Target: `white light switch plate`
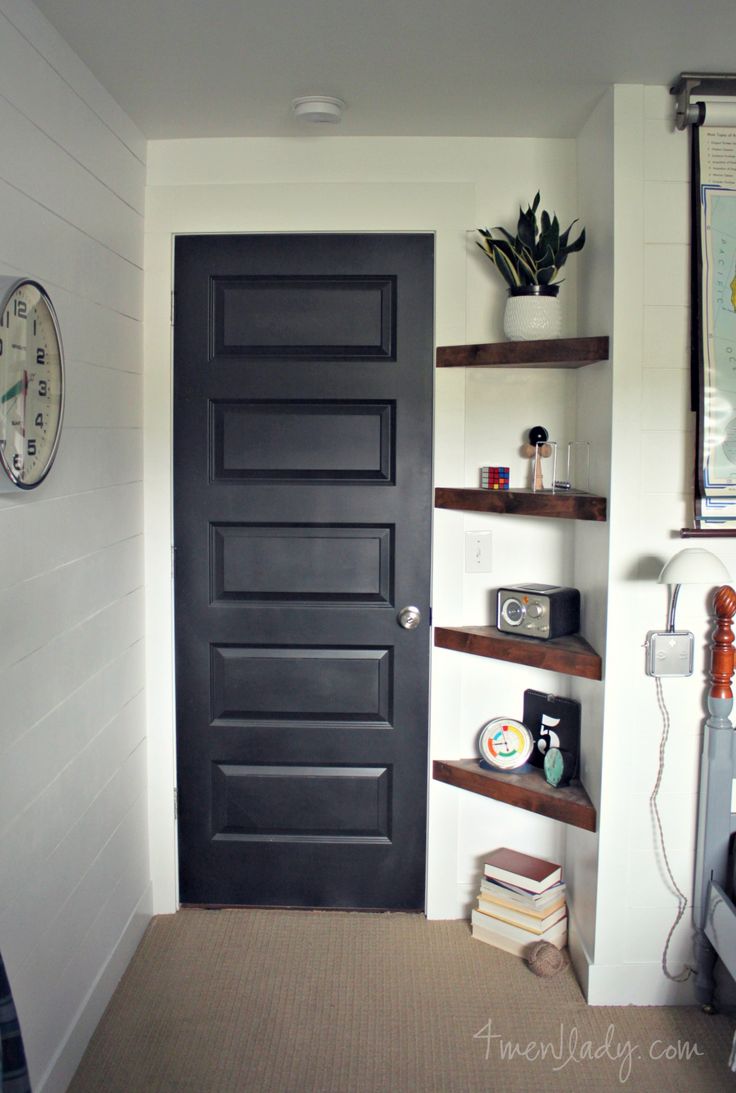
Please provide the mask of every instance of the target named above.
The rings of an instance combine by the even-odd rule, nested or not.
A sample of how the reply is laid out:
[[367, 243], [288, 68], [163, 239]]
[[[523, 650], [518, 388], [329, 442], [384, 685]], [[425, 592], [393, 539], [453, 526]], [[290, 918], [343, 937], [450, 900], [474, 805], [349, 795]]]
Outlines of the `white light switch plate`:
[[685, 631], [650, 631], [647, 635], [647, 655], [646, 670], [648, 675], [655, 676], [684, 677], [692, 675], [694, 659], [694, 638], [692, 633]]
[[492, 567], [491, 532], [466, 532], [465, 541], [465, 571], [469, 573], [474, 572], [491, 573]]

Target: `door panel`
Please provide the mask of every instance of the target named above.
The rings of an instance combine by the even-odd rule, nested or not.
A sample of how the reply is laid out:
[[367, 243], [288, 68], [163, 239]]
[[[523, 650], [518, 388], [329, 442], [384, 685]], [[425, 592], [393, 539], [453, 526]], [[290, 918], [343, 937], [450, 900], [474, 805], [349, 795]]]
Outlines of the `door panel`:
[[393, 434], [394, 408], [392, 404], [326, 400], [318, 402], [226, 402], [213, 404], [214, 476], [216, 480], [228, 478], [255, 478], [292, 481], [306, 478], [328, 482], [338, 480], [388, 482], [393, 480]]
[[289, 603], [308, 601], [316, 604], [341, 603], [346, 604], [375, 603], [388, 604], [392, 603], [393, 543], [393, 528], [364, 525], [282, 525], [214, 524], [212, 530], [211, 556], [213, 561], [213, 602], [240, 600]]
[[390, 844], [390, 773], [386, 768], [352, 767], [253, 766], [217, 765], [214, 774], [219, 783], [213, 789], [213, 798], [218, 804], [215, 839], [261, 840], [265, 837], [283, 842], [327, 840], [356, 842], [370, 840]]
[[213, 278], [215, 355], [232, 354], [236, 355], [283, 356], [318, 359], [339, 357], [343, 359], [394, 359], [395, 349], [394, 299], [396, 287], [392, 278], [374, 278], [314, 276], [310, 278], [280, 277], [261, 278], [255, 277]]
[[[428, 235], [180, 236], [175, 244], [174, 413], [177, 707], [180, 891], [183, 903], [420, 909], [424, 900], [427, 752], [433, 345], [433, 239]], [[419, 630], [402, 630], [396, 614], [410, 602], [424, 613]]]
[[390, 699], [392, 688], [391, 649], [288, 647], [212, 646], [212, 722], [231, 721], [296, 721], [316, 724], [338, 722], [345, 725], [356, 722], [390, 726]]

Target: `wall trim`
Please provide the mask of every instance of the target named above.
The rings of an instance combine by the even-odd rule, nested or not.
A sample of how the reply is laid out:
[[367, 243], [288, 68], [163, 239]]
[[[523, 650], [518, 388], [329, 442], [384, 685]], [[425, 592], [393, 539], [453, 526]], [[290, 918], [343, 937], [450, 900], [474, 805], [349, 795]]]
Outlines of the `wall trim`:
[[663, 975], [660, 964], [651, 962], [632, 964], [612, 965], [596, 964], [586, 946], [574, 915], [570, 915], [568, 923], [568, 946], [572, 964], [579, 984], [589, 1006], [657, 1005], [695, 1005], [694, 977], [683, 983], [670, 981]]
[[589, 974], [592, 963], [592, 959], [585, 944], [583, 936], [568, 900], [568, 949], [575, 974], [583, 994], [588, 1002], [589, 986]]
[[150, 882], [129, 918], [117, 943], [114, 947], [87, 994], [84, 1001], [70, 1021], [67, 1032], [43, 1076], [34, 1082], [35, 1093], [65, 1093], [77, 1069], [92, 1036], [122, 976], [134, 954], [152, 917], [152, 891]]
[[663, 974], [659, 963], [648, 962], [639, 964], [605, 965], [591, 964], [588, 969], [588, 982], [587, 1003], [593, 1006], [621, 1006], [625, 1005], [648, 1006], [695, 1005], [694, 977], [683, 983], [669, 981]]

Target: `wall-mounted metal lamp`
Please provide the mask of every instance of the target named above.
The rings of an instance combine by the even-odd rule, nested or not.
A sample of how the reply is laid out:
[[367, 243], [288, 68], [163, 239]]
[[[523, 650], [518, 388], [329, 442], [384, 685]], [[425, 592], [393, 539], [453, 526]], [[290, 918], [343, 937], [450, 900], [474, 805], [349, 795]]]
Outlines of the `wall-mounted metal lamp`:
[[675, 631], [675, 612], [681, 584], [692, 584], [720, 585], [730, 582], [730, 576], [723, 562], [710, 552], [702, 548], [693, 547], [683, 549], [676, 554], [665, 564], [658, 578], [659, 583], [674, 586], [668, 617], [668, 631]]
[[694, 635], [689, 631], [677, 631], [675, 627], [676, 608], [681, 586], [687, 584], [721, 585], [729, 582], [730, 578], [725, 565], [712, 553], [702, 548], [695, 547], [682, 549], [668, 561], [660, 572], [658, 582], [673, 586], [668, 616], [667, 631], [650, 631], [647, 635], [646, 647], [647, 651], [646, 673], [653, 676], [688, 676], [692, 674], [694, 659]]

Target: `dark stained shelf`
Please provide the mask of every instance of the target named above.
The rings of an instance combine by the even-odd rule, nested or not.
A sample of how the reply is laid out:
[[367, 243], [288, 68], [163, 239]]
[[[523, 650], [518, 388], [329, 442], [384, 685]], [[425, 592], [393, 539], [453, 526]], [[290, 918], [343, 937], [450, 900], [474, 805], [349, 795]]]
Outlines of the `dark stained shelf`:
[[471, 488], [436, 487], [435, 492], [435, 507], [466, 511], [599, 521], [605, 521], [607, 517], [607, 505], [604, 497], [574, 490], [554, 493], [527, 489], [495, 490]]
[[528, 368], [577, 368], [609, 358], [609, 338], [603, 337], [552, 339], [438, 347], [436, 353], [436, 367], [505, 367], [512, 366]]
[[438, 781], [530, 811], [588, 831], [595, 831], [597, 820], [596, 811], [582, 785], [575, 783], [565, 787], [555, 788], [549, 786], [540, 770], [535, 769], [522, 773], [499, 773], [483, 768], [479, 759], [462, 759], [458, 760], [434, 760], [433, 765], [433, 778]]
[[680, 538], [732, 538], [736, 537], [736, 529], [710, 528], [699, 528], [695, 529], [685, 528], [680, 529]]
[[601, 659], [589, 643], [579, 634], [547, 640], [503, 633], [493, 626], [444, 627], [436, 626], [434, 640], [435, 646], [475, 655], [501, 660], [595, 680], [602, 679], [602, 668]]

